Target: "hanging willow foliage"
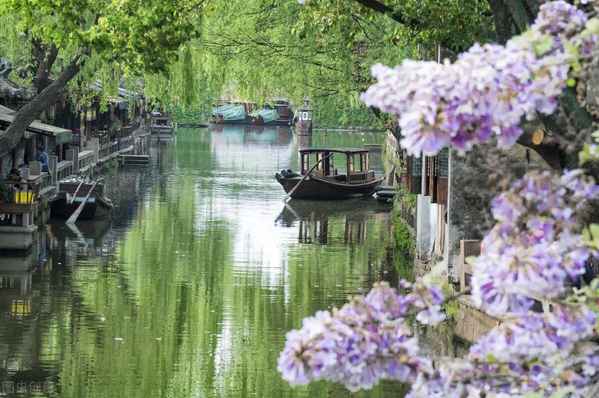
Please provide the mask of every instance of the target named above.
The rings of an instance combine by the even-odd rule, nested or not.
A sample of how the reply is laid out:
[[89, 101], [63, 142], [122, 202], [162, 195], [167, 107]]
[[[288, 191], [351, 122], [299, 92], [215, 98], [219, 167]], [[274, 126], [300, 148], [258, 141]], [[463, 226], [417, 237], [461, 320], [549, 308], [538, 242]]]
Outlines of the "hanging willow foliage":
[[191, 107], [195, 103], [195, 99], [197, 95], [197, 91], [195, 82], [197, 77], [194, 74], [194, 65], [192, 53], [189, 45], [186, 45], [183, 50], [183, 55], [181, 63], [182, 89], [183, 105], [186, 107]]
[[[296, 2], [265, 2], [261, 0], [213, 0], [202, 17], [202, 30], [200, 39], [184, 49], [180, 62], [170, 72], [168, 90], [159, 93], [157, 84], [148, 85], [147, 94], [153, 96], [165, 95], [161, 99], [176, 108], [197, 109], [209, 112], [210, 104], [217, 98], [235, 99], [262, 103], [281, 96], [301, 105], [305, 96], [311, 99], [319, 125], [370, 125], [383, 123], [356, 98], [371, 84], [370, 68], [373, 63], [398, 64], [404, 57], [416, 55], [418, 45], [431, 47], [434, 42], [442, 39], [451, 48], [476, 40], [484, 40], [483, 23], [485, 9], [480, 0], [449, 0], [446, 7], [440, 7], [437, 0], [428, 0], [422, 4], [415, 0], [396, 2], [396, 8], [417, 18], [421, 13], [430, 14], [433, 22], [416, 33], [412, 27], [404, 27], [386, 16], [369, 11], [357, 3], [334, 0], [313, 0], [303, 6]], [[455, 26], [447, 23], [456, 20]], [[448, 15], [441, 15], [444, 8]], [[466, 18], [464, 12], [472, 14]]]

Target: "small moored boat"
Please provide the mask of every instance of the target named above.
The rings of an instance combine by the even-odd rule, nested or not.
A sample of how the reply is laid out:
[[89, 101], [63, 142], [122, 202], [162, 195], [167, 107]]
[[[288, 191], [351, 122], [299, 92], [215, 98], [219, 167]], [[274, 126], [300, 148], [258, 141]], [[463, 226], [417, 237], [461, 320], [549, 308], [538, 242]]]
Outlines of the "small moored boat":
[[[345, 199], [357, 197], [371, 196], [382, 182], [384, 178], [376, 178], [374, 171], [369, 170], [368, 149], [353, 149], [307, 148], [299, 151], [301, 167], [300, 174], [287, 170], [283, 170], [274, 176], [291, 198], [298, 199], [328, 200]], [[344, 167], [345, 172], [339, 172], [335, 165]], [[343, 157], [341, 161], [336, 161], [335, 155]]]
[[52, 200], [50, 204], [52, 217], [68, 219], [79, 207], [85, 200], [85, 204], [78, 218], [81, 220], [91, 220], [97, 218], [104, 218], [109, 216], [113, 207], [112, 201], [104, 196], [104, 184], [100, 181], [85, 181], [77, 179], [65, 181], [59, 182], [58, 192]]
[[278, 99], [263, 105], [265, 106], [258, 108], [256, 103], [252, 102], [233, 102], [221, 100], [213, 107], [211, 119], [210, 120], [212, 124], [221, 125], [236, 125], [281, 126], [291, 126], [292, 124], [294, 115], [289, 101], [282, 99]]
[[151, 121], [150, 128], [151, 134], [169, 135], [173, 133], [174, 129], [173, 124], [171, 119], [168, 115], [157, 112], [152, 112], [151, 117]]

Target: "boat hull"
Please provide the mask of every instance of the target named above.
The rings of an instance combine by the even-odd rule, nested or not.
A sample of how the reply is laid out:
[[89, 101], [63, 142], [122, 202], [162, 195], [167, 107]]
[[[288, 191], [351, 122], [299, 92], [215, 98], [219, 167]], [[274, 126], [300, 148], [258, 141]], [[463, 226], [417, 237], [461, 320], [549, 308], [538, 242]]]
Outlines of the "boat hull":
[[213, 119], [210, 124], [221, 125], [237, 125], [260, 126], [291, 126], [291, 120], [277, 120], [266, 123], [255, 120], [248, 119], [246, 120], [223, 120]]
[[[109, 217], [113, 206], [107, 199], [94, 195], [92, 195], [85, 204], [78, 218], [80, 220], [90, 220]], [[51, 216], [55, 218], [68, 219], [80, 206], [84, 198], [78, 196], [72, 203], [68, 200], [66, 192], [59, 192], [54, 199], [50, 202]]]
[[[382, 183], [383, 179], [376, 179], [360, 184], [355, 184], [339, 183], [311, 176], [304, 180], [301, 184], [291, 195], [291, 198], [296, 199], [325, 200], [338, 200], [372, 196], [378, 186]], [[291, 192], [302, 179], [302, 176], [289, 178], [284, 177], [277, 173], [275, 177], [287, 193]]]
[[[72, 203], [68, 202], [66, 195], [59, 195], [50, 203], [52, 217], [64, 219], [68, 219], [77, 209], [81, 205], [81, 200], [76, 200]], [[90, 198], [79, 215], [79, 219], [84, 220], [91, 220], [96, 217], [97, 203], [94, 198]]]

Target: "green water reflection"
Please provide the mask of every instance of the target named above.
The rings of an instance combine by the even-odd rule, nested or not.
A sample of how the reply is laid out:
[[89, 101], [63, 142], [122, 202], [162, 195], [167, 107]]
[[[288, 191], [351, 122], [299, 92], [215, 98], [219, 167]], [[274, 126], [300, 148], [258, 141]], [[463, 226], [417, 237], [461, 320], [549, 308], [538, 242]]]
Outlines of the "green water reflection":
[[[33, 259], [23, 260], [9, 272], [9, 258], [0, 257], [0, 309], [5, 315], [0, 322], [0, 381], [50, 381], [56, 383], [56, 392], [45, 392], [40, 396], [81, 397], [345, 397], [351, 395], [341, 387], [324, 383], [293, 389], [280, 379], [275, 365], [287, 331], [300, 325], [302, 319], [318, 310], [343, 305], [348, 295], [366, 291], [375, 281], [396, 279], [392, 266], [387, 264], [388, 211], [372, 199], [330, 204], [291, 201], [287, 206], [282, 203], [283, 193], [272, 175], [281, 168], [297, 168], [297, 144], [289, 130], [229, 128], [217, 130], [179, 130], [175, 141], [153, 146], [153, 165], [149, 169], [129, 170], [112, 175], [111, 194], [118, 204], [112, 224], [81, 224], [75, 232], [57, 224], [50, 227]], [[382, 142], [383, 135], [330, 133], [315, 136], [312, 145], [351, 146]], [[388, 384], [357, 397], [399, 397], [403, 388]], [[15, 314], [14, 300], [29, 302], [29, 310]], [[48, 253], [41, 266], [29, 266]]]

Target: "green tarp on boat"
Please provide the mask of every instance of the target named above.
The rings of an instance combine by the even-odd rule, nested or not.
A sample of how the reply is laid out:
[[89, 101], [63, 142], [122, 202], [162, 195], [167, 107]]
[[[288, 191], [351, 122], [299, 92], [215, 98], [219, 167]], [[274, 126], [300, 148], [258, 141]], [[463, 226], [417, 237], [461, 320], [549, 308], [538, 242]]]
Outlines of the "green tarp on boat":
[[250, 116], [257, 118], [261, 118], [264, 124], [265, 123], [266, 124], [275, 121], [279, 119], [279, 115], [277, 111], [274, 109], [262, 109], [260, 110], [252, 113]]
[[221, 114], [226, 111], [231, 109], [236, 105], [232, 104], [224, 104], [224, 105], [213, 107], [213, 115], [216, 115]]
[[244, 105], [228, 104], [224, 105], [213, 109], [213, 116], [217, 117], [222, 115], [223, 120], [227, 121], [242, 120], [246, 119], [246, 113]]

